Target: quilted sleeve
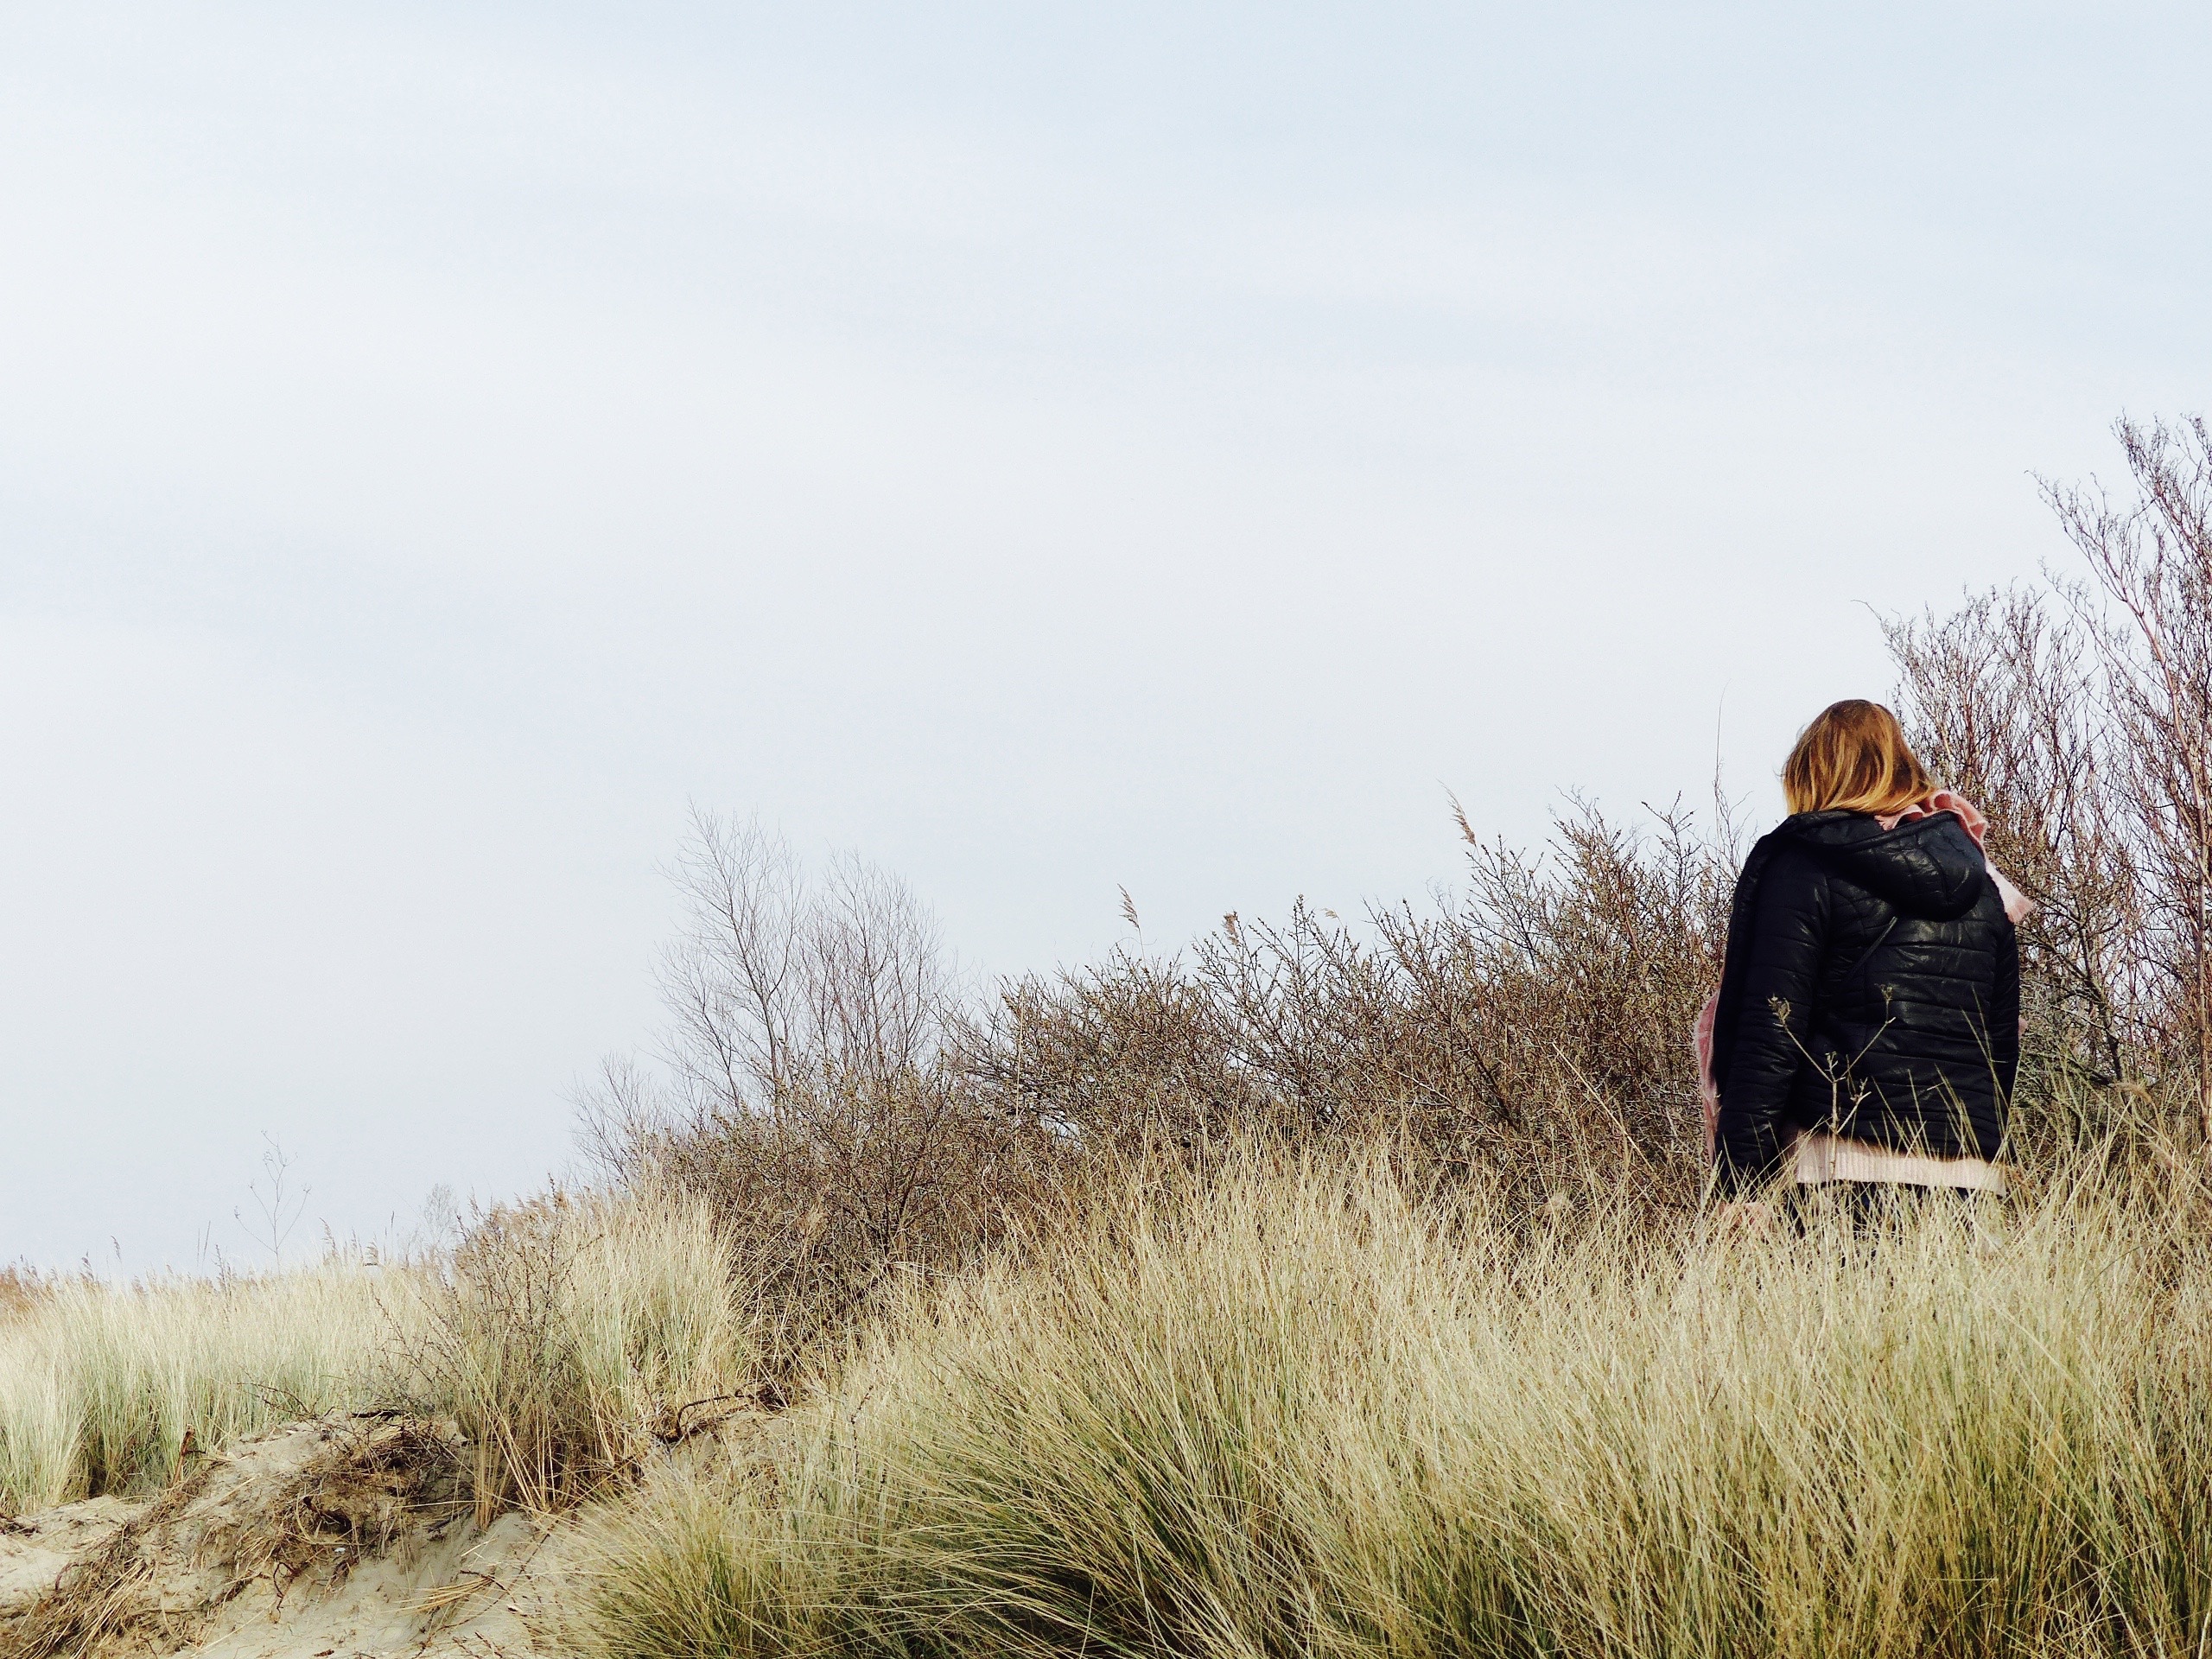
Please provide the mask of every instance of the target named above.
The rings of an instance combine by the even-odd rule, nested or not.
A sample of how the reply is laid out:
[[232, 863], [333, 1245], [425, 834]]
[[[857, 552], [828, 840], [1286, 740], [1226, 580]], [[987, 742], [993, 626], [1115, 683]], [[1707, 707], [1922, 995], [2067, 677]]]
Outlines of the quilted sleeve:
[[1721, 1195], [1733, 1198], [1780, 1172], [1792, 1084], [1809, 1058], [1814, 1000], [1830, 926], [1828, 883], [1815, 858], [1793, 849], [1777, 856], [1760, 885], [1746, 944], [1749, 950], [1730, 1059], [1722, 1089], [1716, 1140], [1716, 1176]]

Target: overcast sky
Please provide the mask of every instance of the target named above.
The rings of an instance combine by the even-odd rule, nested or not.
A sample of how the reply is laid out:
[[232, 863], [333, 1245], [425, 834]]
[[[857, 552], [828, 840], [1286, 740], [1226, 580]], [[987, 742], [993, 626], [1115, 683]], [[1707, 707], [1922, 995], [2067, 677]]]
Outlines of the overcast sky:
[[1160, 947], [1219, 917], [1410, 895], [1458, 870], [1446, 789], [1486, 829], [1531, 839], [1569, 786], [1618, 809], [1707, 791], [1717, 750], [1757, 817], [1779, 814], [1772, 773], [1794, 728], [1828, 699], [1886, 689], [1872, 607], [1913, 610], [2064, 556], [2029, 476], [2112, 471], [2111, 417], [2202, 409], [2212, 378], [2205, 8], [2193, 5], [114, 5], [89, 1], [0, 9], [0, 1252], [134, 1268], [253, 1251], [233, 1219], [269, 1133], [340, 1234], [406, 1224], [435, 1183], [489, 1196], [527, 1186], [569, 1158], [571, 1083], [653, 1027], [649, 966], [672, 908], [659, 876], [690, 803], [761, 814], [807, 850], [848, 845], [907, 876], [979, 971], [1051, 966], [1112, 947], [1124, 885]]

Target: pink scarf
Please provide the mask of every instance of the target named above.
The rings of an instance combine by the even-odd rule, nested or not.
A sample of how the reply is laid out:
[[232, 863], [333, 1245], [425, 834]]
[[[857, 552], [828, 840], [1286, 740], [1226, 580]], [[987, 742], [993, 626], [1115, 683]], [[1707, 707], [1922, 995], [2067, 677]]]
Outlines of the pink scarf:
[[[1706, 1150], [1710, 1160], [1716, 1138], [1719, 1097], [1713, 1071], [1714, 1027], [1719, 995], [1718, 989], [1702, 1005], [1694, 1028], [1694, 1048], [1698, 1062]], [[1902, 824], [1948, 811], [1957, 817], [1978, 849], [1984, 846], [1987, 825], [1983, 813], [1952, 790], [1942, 790], [1896, 814], [1877, 815], [1876, 820], [1885, 833]], [[2006, 916], [2017, 927], [2036, 907], [1985, 855], [1985, 868], [2001, 897]]]

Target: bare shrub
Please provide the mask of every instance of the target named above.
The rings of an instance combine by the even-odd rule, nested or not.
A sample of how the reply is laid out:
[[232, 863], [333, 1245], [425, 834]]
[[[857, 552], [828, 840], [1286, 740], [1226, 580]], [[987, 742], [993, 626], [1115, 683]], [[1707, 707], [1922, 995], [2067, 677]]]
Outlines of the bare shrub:
[[2116, 781], [2120, 765], [2100, 696], [2098, 656], [2088, 626], [2044, 590], [2018, 588], [1973, 596], [1949, 615], [1885, 620], [1885, 632], [1898, 677], [1898, 709], [1918, 750], [1937, 776], [1975, 801], [1989, 817], [1991, 855], [2037, 906], [2020, 931], [2028, 1066], [2050, 1084], [2067, 1072], [2101, 1084], [2134, 1076], [2159, 1046], [2161, 986], [2141, 952], [2146, 925], [2131, 820]]
[[2117, 761], [2113, 779], [2127, 806], [2134, 862], [2147, 902], [2140, 951], [2169, 981], [2168, 1058], [2185, 1062], [2194, 1078], [2205, 1129], [2212, 1135], [2212, 437], [2200, 416], [2173, 429], [2122, 419], [2115, 427], [2135, 488], [2133, 499], [2115, 505], [2101, 488], [2047, 487], [2047, 494], [2108, 607], [2087, 625], [2099, 653], [2100, 693]]
[[850, 855], [839, 855], [820, 879], [810, 879], [785, 842], [758, 825], [695, 811], [690, 833], [668, 873], [685, 906], [685, 926], [663, 956], [658, 981], [672, 1020], [660, 1050], [683, 1105], [696, 1109], [772, 1109], [780, 1097], [818, 1077], [886, 1081], [925, 1071], [935, 1058], [951, 992], [951, 971], [935, 920], [900, 880]]
[[760, 1318], [763, 1364], [787, 1376], [821, 1335], [837, 1331], [906, 1265], [943, 1266], [964, 1258], [992, 1239], [1008, 1205], [1044, 1175], [1050, 1150], [1039, 1129], [970, 1086], [945, 1047], [954, 1012], [953, 973], [933, 919], [902, 883], [849, 856], [812, 880], [779, 839], [753, 825], [700, 813], [670, 874], [686, 906], [683, 933], [664, 956], [659, 981], [671, 1018], [653, 1070], [626, 1058], [610, 1062], [585, 1103], [586, 1143], [601, 1166], [626, 1182], [660, 1182], [709, 1205]]
[[2200, 418], [2173, 427], [2122, 420], [2115, 427], [2133, 490], [2118, 501], [2100, 486], [2045, 486], [2046, 497], [2088, 569], [2087, 583], [2053, 575], [2047, 587], [1972, 596], [1953, 614], [1891, 621], [1886, 632], [1900, 675], [1900, 709], [1930, 763], [1990, 811], [1994, 855], [2041, 908], [2022, 932], [2031, 1082], [2044, 1095], [2079, 1103], [2078, 1084], [2127, 1085], [2130, 1113], [2145, 1100], [2193, 1096], [2199, 1135], [2212, 1132], [2212, 438]]
[[1374, 909], [1359, 926], [1302, 903], [1280, 925], [1230, 916], [1181, 956], [1160, 960], [1126, 952], [1087, 967], [1011, 980], [973, 1013], [957, 1003], [933, 926], [904, 887], [851, 861], [814, 886], [782, 844], [757, 828], [701, 815], [671, 874], [686, 902], [685, 934], [665, 957], [661, 983], [672, 1015], [656, 1066], [610, 1061], [586, 1106], [587, 1142], [620, 1180], [664, 1182], [709, 1201], [748, 1290], [762, 1299], [761, 1341], [770, 1370], [788, 1376], [822, 1335], [840, 1331], [905, 1266], [947, 1268], [1039, 1222], [1089, 1172], [1159, 1162], [1188, 1166], [1255, 1136], [1284, 1144], [1378, 1140], [1451, 1179], [1504, 1179], [1529, 1206], [1629, 1179], [1653, 1203], [1689, 1204], [1698, 1193], [1696, 1084], [1687, 1040], [1690, 1016], [1716, 977], [1736, 854], [1730, 826], [1707, 834], [1679, 808], [1633, 831], [1577, 801], [1536, 857], [1479, 837], [1461, 815], [1471, 879], [1461, 898]]
[[1176, 1150], [1186, 1156], [1255, 1133], [1274, 1140], [1382, 1139], [1445, 1172], [1506, 1178], [1535, 1199], [1630, 1175], [1657, 1202], [1685, 1202], [1695, 1192], [1696, 1089], [1687, 1041], [1689, 1017], [1716, 977], [1735, 858], [1729, 836], [1701, 836], [1687, 813], [1662, 813], [1653, 833], [1633, 833], [1578, 802], [1537, 858], [1479, 839], [1461, 816], [1471, 876], [1465, 897], [1424, 913], [1407, 905], [1370, 912], [1364, 931], [1301, 903], [1281, 925], [1230, 917], [1181, 959], [1118, 956], [1104, 965], [1009, 982], [994, 1008], [962, 1034], [963, 1070], [1011, 1116], [1032, 1117], [1084, 1146]]
[[958, 1032], [962, 1074], [1000, 1103], [1002, 1112], [1039, 1123], [1058, 1143], [1093, 1150], [1109, 1146], [1125, 1155], [1154, 1149], [1188, 1157], [1239, 1128], [1266, 1126], [1278, 1102], [1238, 1054], [1234, 1027], [1209, 990], [1182, 963], [1119, 950], [1103, 963], [1011, 980], [1001, 988], [995, 1004]]

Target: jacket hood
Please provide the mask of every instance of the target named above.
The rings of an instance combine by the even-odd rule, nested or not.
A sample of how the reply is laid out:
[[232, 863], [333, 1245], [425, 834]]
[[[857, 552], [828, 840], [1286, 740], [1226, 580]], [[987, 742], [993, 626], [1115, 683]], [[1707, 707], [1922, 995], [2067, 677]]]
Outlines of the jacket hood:
[[1988, 884], [1983, 855], [1955, 815], [1943, 811], [1884, 831], [1872, 816], [1848, 810], [1799, 815], [1785, 821], [1781, 830], [1816, 850], [1839, 873], [1906, 914], [1935, 921], [1950, 920], [1970, 910]]

